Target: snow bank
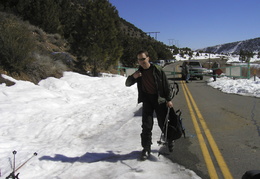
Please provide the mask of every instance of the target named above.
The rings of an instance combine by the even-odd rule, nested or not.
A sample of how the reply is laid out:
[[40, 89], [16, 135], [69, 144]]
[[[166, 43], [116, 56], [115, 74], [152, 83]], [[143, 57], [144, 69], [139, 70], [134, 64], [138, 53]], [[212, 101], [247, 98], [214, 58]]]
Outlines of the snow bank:
[[[157, 157], [159, 148], [153, 140], [153, 157], [149, 160], [142, 162], [137, 160], [140, 154], [141, 149], [140, 145], [141, 119], [141, 115], [135, 115], [140, 108], [137, 104], [137, 91], [136, 86], [128, 87], [124, 85], [126, 78], [121, 76], [97, 78], [98, 77], [90, 77], [67, 71], [61, 79], [49, 78], [41, 81], [38, 85], [28, 82], [15, 80], [10, 77], [3, 75], [3, 77], [15, 82], [14, 86], [8, 87], [4, 84], [0, 84], [0, 110], [1, 116], [0, 133], [1, 137], [0, 144], [1, 148], [0, 153], [0, 168], [2, 177], [6, 177], [11, 172], [13, 155], [12, 151], [17, 150], [16, 159], [17, 163], [16, 166], [20, 165], [31, 156], [35, 151], [39, 155], [35, 157], [19, 170], [21, 179], [25, 178], [28, 179], [33, 178], [46, 179], [71, 178], [75, 179], [90, 178], [109, 178], [114, 179], [143, 178], [158, 179], [156, 178], [196, 179], [200, 178], [192, 171], [172, 162], [163, 156]], [[157, 140], [160, 134], [157, 124], [154, 125], [154, 140]]]

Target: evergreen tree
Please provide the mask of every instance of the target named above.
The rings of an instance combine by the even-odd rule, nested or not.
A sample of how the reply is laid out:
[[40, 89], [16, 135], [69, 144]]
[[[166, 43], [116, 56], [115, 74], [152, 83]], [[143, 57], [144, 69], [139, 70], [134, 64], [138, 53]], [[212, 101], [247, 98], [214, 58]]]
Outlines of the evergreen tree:
[[74, 3], [71, 3], [71, 0], [60, 0], [59, 6], [61, 10], [60, 17], [60, 23], [61, 27], [59, 30], [62, 34], [69, 42], [73, 42], [73, 34], [75, 34], [77, 32], [76, 27], [76, 25], [79, 19], [81, 11], [79, 5]]
[[61, 3], [61, 0], [10, 0], [3, 3], [0, 2], [4, 8], [3, 9], [4, 11], [13, 13], [16, 15], [21, 16], [24, 20], [28, 20], [31, 23], [40, 27], [46, 31], [50, 33], [57, 33], [60, 26], [59, 18], [61, 10], [59, 6], [59, 3]]
[[171, 49], [172, 49], [172, 53], [173, 55], [177, 55], [179, 52], [179, 48], [174, 45], [168, 47]]
[[191, 59], [193, 56], [193, 52], [191, 51], [189, 51], [188, 54], [190, 57]]
[[74, 38], [77, 40], [73, 43], [77, 43], [77, 45], [74, 44], [73, 47], [79, 46], [78, 48], [73, 50], [77, 51], [76, 53], [86, 57], [81, 59], [87, 63], [92, 65], [93, 69], [93, 74], [97, 76], [97, 65], [102, 68], [107, 68], [111, 65], [115, 64], [118, 60], [121, 55], [122, 50], [118, 42], [117, 36], [119, 32], [116, 27], [116, 22], [115, 18], [117, 14], [114, 7], [106, 0], [87, 0], [86, 5], [81, 17], [81, 20], [78, 24], [78, 32]]
[[181, 49], [180, 54], [181, 55], [179, 56], [184, 57], [184, 53]]
[[239, 60], [241, 61], [245, 61], [245, 52], [241, 49], [239, 53]]
[[142, 47], [140, 41], [138, 39], [129, 37], [121, 37], [125, 39], [122, 40], [122, 44], [124, 51], [123, 49], [123, 53], [121, 57], [121, 62], [124, 67], [136, 67], [137, 62], [136, 55], [139, 50], [143, 48]]
[[147, 49], [147, 50], [149, 54], [150, 60], [152, 60], [153, 61], [158, 59], [158, 54], [157, 53], [151, 45], [149, 45]]
[[240, 54], [239, 60], [242, 61], [249, 62], [250, 60], [254, 55], [254, 53], [249, 51], [240, 50], [239, 56]]

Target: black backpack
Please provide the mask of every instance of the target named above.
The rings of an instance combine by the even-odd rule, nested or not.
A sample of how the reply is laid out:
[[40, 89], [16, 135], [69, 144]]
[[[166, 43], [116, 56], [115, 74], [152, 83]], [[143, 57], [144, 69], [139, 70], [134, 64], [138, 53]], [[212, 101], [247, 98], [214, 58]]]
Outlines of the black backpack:
[[247, 171], [242, 177], [242, 179], [259, 179], [260, 177], [260, 170], [249, 170], [251, 171]]
[[[179, 139], [183, 134], [184, 138], [186, 138], [185, 133], [185, 129], [182, 123], [181, 112], [180, 110], [175, 111], [173, 108], [168, 108], [167, 114], [165, 120], [163, 130], [160, 137], [160, 140], [156, 142], [160, 145], [162, 144], [164, 145], [170, 143], [174, 140], [175, 140]], [[177, 83], [174, 83], [171, 87], [172, 93], [172, 98], [171, 96], [172, 100], [176, 94], [177, 95], [179, 91], [179, 87]]]
[[165, 135], [167, 131], [167, 138], [168, 142], [179, 139], [183, 135], [185, 139], [185, 129], [182, 123], [182, 121], [181, 114], [182, 114], [180, 110], [175, 111], [173, 108], [171, 108], [167, 110], [169, 110], [168, 121], [168, 126], [165, 126], [165, 133]]

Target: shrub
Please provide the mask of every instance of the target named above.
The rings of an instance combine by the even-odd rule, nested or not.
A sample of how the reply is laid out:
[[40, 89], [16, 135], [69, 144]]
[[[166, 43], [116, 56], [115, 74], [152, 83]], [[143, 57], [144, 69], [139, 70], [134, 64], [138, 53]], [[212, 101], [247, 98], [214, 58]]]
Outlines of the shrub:
[[34, 54], [34, 59], [36, 60], [32, 63], [28, 64], [26, 70], [26, 74], [31, 78], [34, 83], [38, 83], [41, 80], [51, 76], [59, 78], [62, 77], [63, 73], [63, 72], [68, 70], [67, 66], [61, 61], [59, 60], [55, 60], [48, 56], [44, 56], [39, 54]]
[[25, 69], [27, 64], [33, 61], [33, 58], [31, 57], [31, 53], [35, 47], [36, 46], [35, 42], [32, 37], [32, 33], [28, 30], [28, 26], [15, 16], [4, 13], [0, 13], [0, 60], [1, 58], [0, 64], [6, 71], [19, 73], [21, 71]]

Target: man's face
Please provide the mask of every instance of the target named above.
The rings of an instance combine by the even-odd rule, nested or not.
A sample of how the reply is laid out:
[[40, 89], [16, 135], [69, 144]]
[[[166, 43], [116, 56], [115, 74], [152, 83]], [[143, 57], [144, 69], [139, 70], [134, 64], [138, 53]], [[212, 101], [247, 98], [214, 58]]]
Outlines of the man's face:
[[147, 68], [145, 67], [149, 66], [149, 57], [146, 56], [145, 53], [141, 53], [143, 54], [138, 54], [137, 57], [139, 65], [143, 67], [143, 68]]

